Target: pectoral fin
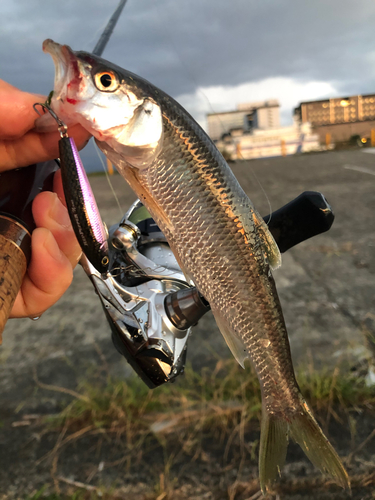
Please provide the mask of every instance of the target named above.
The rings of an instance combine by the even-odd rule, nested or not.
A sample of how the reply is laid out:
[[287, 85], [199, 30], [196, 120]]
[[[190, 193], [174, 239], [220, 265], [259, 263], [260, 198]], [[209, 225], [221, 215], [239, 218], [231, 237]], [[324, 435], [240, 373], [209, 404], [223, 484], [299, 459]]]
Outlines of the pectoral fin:
[[280, 251], [267, 225], [257, 211], [253, 209], [253, 219], [257, 227], [258, 233], [262, 241], [271, 269], [274, 270], [280, 267], [282, 262]]

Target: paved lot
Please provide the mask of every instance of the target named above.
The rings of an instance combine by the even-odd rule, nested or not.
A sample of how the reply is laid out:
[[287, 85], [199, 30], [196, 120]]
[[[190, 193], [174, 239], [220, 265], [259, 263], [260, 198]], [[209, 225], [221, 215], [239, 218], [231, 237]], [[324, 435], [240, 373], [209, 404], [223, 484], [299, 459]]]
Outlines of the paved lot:
[[[343, 358], [355, 363], [366, 355], [363, 332], [363, 321], [375, 312], [375, 248], [374, 213], [375, 155], [357, 151], [345, 151], [243, 162], [232, 165], [235, 174], [259, 211], [264, 215], [269, 213], [268, 202], [276, 209], [306, 190], [315, 190], [323, 192], [334, 209], [336, 217], [333, 227], [329, 232], [301, 244], [285, 254], [282, 268], [275, 275], [289, 332], [295, 365], [302, 360], [313, 359], [316, 364], [334, 364]], [[57, 393], [37, 392], [33, 377], [36, 372], [41, 381], [74, 389], [78, 380], [98, 364], [103, 354], [114, 373], [121, 377], [129, 374], [131, 370], [111, 345], [110, 332], [97, 297], [81, 268], [77, 268], [72, 286], [59, 303], [48, 311], [36, 322], [26, 319], [9, 321], [3, 336], [3, 344], [0, 349], [0, 421], [13, 418], [15, 410], [26, 412], [54, 412], [59, 397]], [[211, 315], [206, 315], [194, 331], [189, 347], [188, 358], [195, 367], [214, 364], [219, 356], [230, 356], [229, 352], [218, 331]], [[104, 177], [92, 177], [92, 184], [104, 220], [110, 225], [119, 220], [121, 214]], [[115, 176], [113, 183], [124, 213], [135, 197], [119, 176]], [[7, 455], [0, 451], [0, 462], [7, 463]], [[268, 196], [268, 201], [260, 188], [259, 182]]]
[[[308, 355], [315, 360], [330, 363], [345, 355], [356, 357], [363, 355], [362, 323], [367, 315], [375, 312], [375, 236], [373, 216], [375, 212], [375, 156], [361, 151], [347, 151], [243, 162], [231, 165], [235, 174], [259, 211], [264, 215], [269, 213], [269, 203], [273, 211], [308, 189], [323, 192], [334, 209], [336, 218], [331, 231], [303, 243], [283, 255], [283, 266], [274, 273], [287, 322], [295, 363]], [[20, 398], [12, 392], [24, 380], [23, 398], [32, 394], [31, 369], [39, 365], [51, 381], [58, 383], [69, 371], [69, 360], [73, 358], [75, 370], [68, 377], [70, 383], [92, 363], [96, 362], [96, 349], [99, 345], [110, 358], [114, 371], [128, 373], [128, 367], [112, 348], [108, 327], [97, 298], [82, 269], [77, 267], [73, 284], [61, 301], [36, 322], [26, 319], [9, 321], [3, 336], [3, 344], [0, 350], [0, 364], [2, 401], [16, 401]], [[117, 222], [134, 199], [134, 195], [119, 175], [112, 178], [123, 212], [118, 207], [104, 177], [92, 177], [91, 182], [104, 220], [110, 225]], [[191, 340], [188, 357], [195, 364], [209, 363], [213, 356], [211, 350], [217, 351], [220, 356], [230, 355], [211, 317], [207, 315], [195, 330]], [[259, 183], [267, 194], [268, 200], [260, 188]]]

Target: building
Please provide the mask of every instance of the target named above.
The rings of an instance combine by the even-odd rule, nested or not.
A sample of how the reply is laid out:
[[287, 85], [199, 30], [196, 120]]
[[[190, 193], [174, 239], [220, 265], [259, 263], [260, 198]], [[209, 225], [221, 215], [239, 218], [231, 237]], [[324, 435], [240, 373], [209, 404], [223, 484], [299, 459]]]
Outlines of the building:
[[226, 135], [238, 131], [242, 133], [251, 133], [253, 129], [265, 130], [280, 127], [279, 112], [279, 104], [277, 100], [268, 100], [268, 101], [244, 103], [237, 106], [237, 110], [233, 111], [218, 113], [212, 113], [207, 115], [208, 133], [211, 138], [215, 141], [219, 140]]
[[295, 122], [292, 126], [264, 130], [254, 129], [251, 134], [236, 134], [227, 135], [220, 140], [216, 142], [217, 147], [226, 157], [234, 160], [239, 159], [252, 159], [264, 157], [283, 156], [299, 153], [320, 150], [319, 135], [311, 133], [311, 126], [309, 123], [299, 124]]
[[227, 158], [236, 159], [247, 159], [285, 155], [316, 150], [320, 148], [318, 136], [311, 133], [311, 126], [308, 122], [303, 124], [295, 120], [293, 125], [288, 127], [280, 127], [279, 110], [279, 103], [276, 99], [267, 101], [238, 104], [236, 111], [220, 113], [212, 113], [207, 116], [209, 136], [215, 141], [218, 148]]
[[371, 134], [371, 130], [375, 128], [375, 94], [344, 97], [306, 102], [302, 102], [295, 110], [295, 119], [302, 123], [311, 123], [313, 132], [319, 135], [321, 143], [325, 143], [329, 135], [331, 142], [340, 142], [349, 140], [353, 136], [358, 135], [362, 137], [369, 138]]

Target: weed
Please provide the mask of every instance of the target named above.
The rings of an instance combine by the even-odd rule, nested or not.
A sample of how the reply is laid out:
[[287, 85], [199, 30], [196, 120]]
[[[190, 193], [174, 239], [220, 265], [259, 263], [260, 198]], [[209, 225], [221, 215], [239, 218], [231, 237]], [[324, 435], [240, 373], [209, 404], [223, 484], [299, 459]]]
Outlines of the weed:
[[[45, 494], [44, 493], [46, 489], [46, 486], [44, 486], [41, 488], [31, 496], [26, 497], [26, 500], [84, 500], [88, 497], [85, 497], [84, 492], [77, 491], [75, 492], [71, 495], [65, 495], [61, 496], [61, 495], [55, 493]], [[92, 498], [91, 496], [90, 500], [94, 500], [93, 496]]]
[[[206, 439], [216, 441], [222, 452], [225, 463], [242, 461], [246, 454], [254, 463], [257, 456], [258, 441], [249, 439], [251, 429], [258, 431], [261, 412], [261, 393], [256, 375], [248, 365], [244, 371], [234, 360], [220, 360], [213, 371], [204, 368], [199, 374], [188, 366], [183, 377], [174, 384], [168, 384], [151, 391], [136, 377], [124, 382], [110, 378], [85, 381], [81, 383], [76, 392], [70, 391], [69, 395], [75, 397], [60, 414], [50, 419], [49, 424], [54, 429], [62, 429], [54, 449], [48, 455], [53, 457], [51, 471], [55, 484], [63, 480], [57, 474], [57, 462], [61, 448], [88, 434], [98, 434], [120, 438], [123, 446], [123, 458], [106, 467], [125, 464], [127, 469], [145, 454], [159, 450], [158, 455], [164, 463], [159, 462], [156, 470], [154, 495], [149, 500], [172, 498], [176, 484], [171, 469], [178, 469], [181, 475], [186, 462], [186, 456], [190, 456], [192, 461], [208, 462], [210, 458], [205, 451]], [[309, 404], [321, 416], [327, 415], [322, 424], [328, 428], [330, 416], [343, 423], [337, 412], [341, 410], [346, 412], [352, 438], [353, 457], [357, 451], [354, 447], [356, 427], [353, 409], [375, 409], [375, 387], [367, 387], [364, 378], [338, 367], [332, 373], [327, 369], [318, 371], [311, 365], [297, 369], [297, 377], [302, 392]], [[71, 498], [66, 500], [94, 499], [95, 491], [86, 491], [84, 497]], [[61, 500], [52, 497], [47, 500]]]
[[[218, 435], [223, 432], [228, 435], [239, 422], [259, 421], [261, 412], [261, 395], [258, 380], [252, 369], [248, 366], [243, 370], [234, 360], [218, 361], [214, 371], [203, 369], [199, 374], [188, 366], [183, 377], [176, 383], [163, 386], [151, 391], [137, 378], [132, 378], [126, 382], [110, 379], [94, 383], [82, 382], [78, 390], [79, 395], [61, 413], [50, 420], [54, 428], [65, 426], [71, 432], [88, 427], [115, 433], [119, 436], [126, 436], [129, 446], [135, 444], [133, 437], [152, 432], [169, 433], [182, 427], [194, 429], [196, 433], [209, 431]], [[297, 377], [302, 393], [312, 407], [320, 413], [334, 407], [343, 409], [359, 407], [373, 409], [375, 404], [375, 388], [367, 387], [363, 378], [355, 374], [337, 368], [332, 372], [327, 369], [316, 371], [313, 366], [297, 369]]]
[[325, 411], [331, 406], [344, 410], [350, 408], [362, 408], [375, 409], [375, 388], [367, 386], [364, 378], [355, 373], [342, 370], [337, 367], [333, 372], [327, 368], [317, 371], [312, 366], [297, 369], [297, 378], [303, 394], [306, 399], [313, 408], [318, 411]]
[[143, 433], [150, 429], [169, 431], [183, 422], [186, 425], [196, 424], [202, 430], [214, 426], [217, 430], [234, 426], [240, 413], [246, 413], [248, 420], [259, 419], [261, 406], [260, 390], [257, 378], [251, 369], [242, 370], [236, 363], [219, 361], [215, 370], [211, 373], [205, 369], [200, 373], [194, 372], [191, 367], [187, 367], [184, 377], [176, 384], [165, 385], [153, 391], [149, 390], [138, 378], [133, 378], [126, 382], [107, 378], [105, 382], [90, 383], [84, 382], [79, 385], [78, 396], [58, 415], [49, 420], [54, 428], [66, 426], [73, 432], [88, 426], [127, 436]]

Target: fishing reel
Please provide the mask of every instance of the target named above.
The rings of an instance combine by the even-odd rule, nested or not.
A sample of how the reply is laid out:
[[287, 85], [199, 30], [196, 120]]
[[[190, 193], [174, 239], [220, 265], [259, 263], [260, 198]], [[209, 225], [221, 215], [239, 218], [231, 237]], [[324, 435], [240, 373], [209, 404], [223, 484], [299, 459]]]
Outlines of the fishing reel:
[[[92, 282], [101, 302], [112, 331], [112, 339], [116, 348], [127, 360], [143, 381], [152, 389], [174, 379], [183, 372], [186, 360], [187, 344], [192, 328], [210, 308], [208, 302], [201, 296], [196, 288], [187, 282], [164, 236], [145, 207], [138, 199], [130, 208], [119, 223], [110, 228], [108, 240], [109, 269], [107, 273], [100, 273], [83, 254], [81, 264]], [[288, 204], [264, 218], [282, 253], [302, 241], [328, 230], [333, 222], [334, 216], [331, 208], [322, 194], [315, 192], [305, 192]]]
[[145, 207], [137, 200], [119, 223], [110, 228], [108, 241], [109, 269], [106, 274], [99, 273], [84, 255], [81, 264], [91, 280], [102, 303], [106, 317], [112, 329], [112, 338], [116, 348], [127, 360], [143, 381], [152, 388], [172, 380], [183, 371], [186, 358], [187, 341], [191, 332], [191, 327], [210, 309], [208, 304], [195, 288], [188, 284], [163, 234], [153, 220]]

